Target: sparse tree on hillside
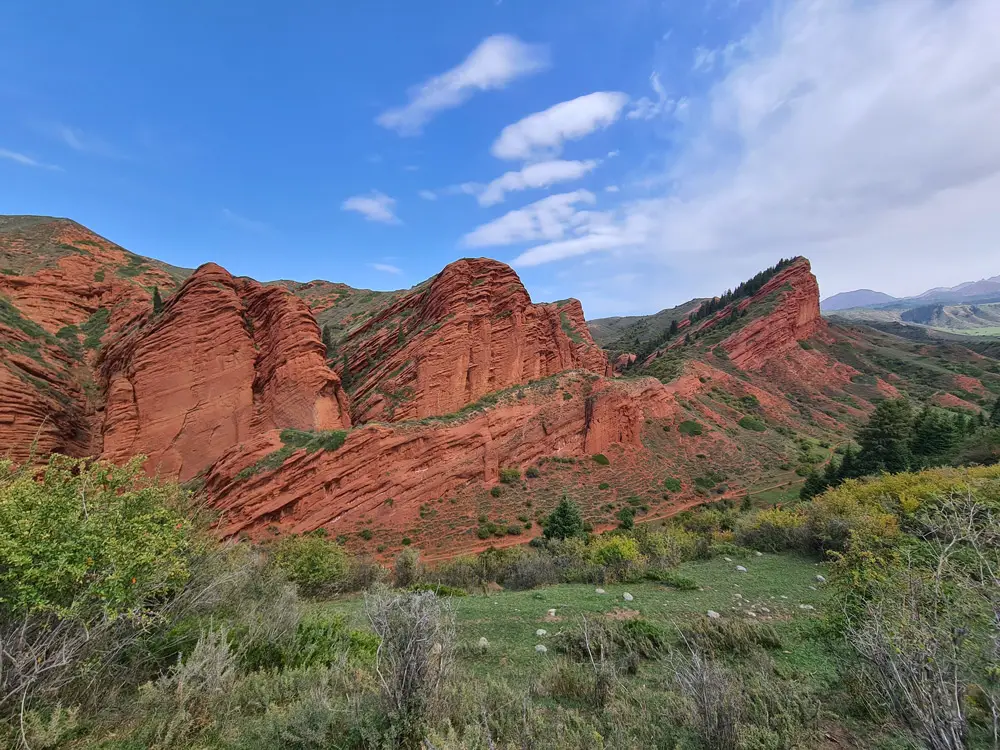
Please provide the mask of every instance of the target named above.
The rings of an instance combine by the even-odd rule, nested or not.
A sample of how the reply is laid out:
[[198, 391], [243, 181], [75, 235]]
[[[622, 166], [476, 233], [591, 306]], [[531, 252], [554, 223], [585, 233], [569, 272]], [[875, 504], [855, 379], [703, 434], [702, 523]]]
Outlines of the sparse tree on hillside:
[[669, 336], [672, 337], [677, 334], [679, 326], [677, 319], [672, 320], [669, 328]]
[[955, 425], [943, 412], [926, 405], [916, 420], [911, 447], [915, 460], [919, 465], [928, 466], [936, 465], [947, 461], [954, 451], [957, 439], [961, 437], [962, 431], [956, 430]]
[[998, 397], [993, 406], [990, 417], [989, 421], [990, 425], [996, 427], [1000, 427], [1000, 397]]
[[910, 404], [905, 398], [881, 401], [871, 416], [868, 424], [859, 431], [858, 441], [861, 446], [859, 464], [864, 473], [878, 474], [882, 472], [895, 473], [909, 470], [913, 461], [910, 445], [913, 432], [913, 419]]
[[800, 499], [805, 500], [811, 499], [823, 493], [829, 486], [822, 475], [814, 469], [808, 475], [800, 491]]
[[162, 310], [164, 305], [158, 287], [154, 287], [152, 295], [152, 306], [154, 315], [158, 315]]
[[583, 521], [578, 507], [564, 496], [547, 520], [545, 525], [544, 536], [548, 539], [564, 539], [581, 535], [583, 531]]

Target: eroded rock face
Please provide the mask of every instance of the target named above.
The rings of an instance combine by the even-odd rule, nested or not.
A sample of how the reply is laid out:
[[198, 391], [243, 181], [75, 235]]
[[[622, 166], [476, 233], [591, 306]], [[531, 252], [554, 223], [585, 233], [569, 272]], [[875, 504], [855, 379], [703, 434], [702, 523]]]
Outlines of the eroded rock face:
[[108, 346], [100, 374], [108, 394], [103, 429], [103, 458], [119, 462], [139, 453], [148, 455], [147, 470], [184, 481], [197, 475], [224, 453], [262, 431], [288, 427], [306, 430], [326, 430], [350, 425], [347, 404], [336, 374], [326, 367], [318, 328], [304, 303], [282, 289], [236, 279], [216, 264], [206, 264], [193, 273], [160, 314], [147, 320]]
[[401, 298], [347, 338], [343, 374], [352, 397], [352, 412], [356, 422], [395, 421], [453, 413], [489, 393], [572, 369], [585, 369], [604, 376], [609, 370], [606, 356], [591, 338], [578, 300], [549, 304], [533, 304], [515, 272], [505, 264], [487, 259], [466, 259], [448, 265], [437, 277]]
[[798, 346], [800, 342], [823, 328], [825, 324], [820, 315], [818, 286], [807, 259], [801, 258], [775, 275], [752, 298], [739, 302], [740, 310], [754, 304], [764, 305], [773, 294], [777, 297], [772, 311], [750, 322], [728, 338], [722, 344], [735, 364], [743, 370], [758, 370], [780, 353]]
[[272, 522], [288, 532], [303, 532], [325, 527], [338, 531], [355, 527], [366, 513], [391, 510], [404, 518], [416, 518], [420, 504], [442, 496], [470, 482], [496, 483], [501, 467], [525, 466], [546, 456], [576, 456], [603, 452], [613, 443], [638, 447], [645, 416], [662, 416], [674, 407], [664, 386], [651, 378], [622, 384], [585, 373], [570, 373], [562, 378], [526, 389], [521, 399], [515, 393], [496, 406], [458, 421], [368, 425], [354, 429], [336, 452], [296, 450], [278, 469], [253, 472], [253, 464], [283, 447], [277, 431], [263, 434], [224, 455], [210, 470], [204, 485], [214, 507], [224, 513], [224, 534], [259, 533]]

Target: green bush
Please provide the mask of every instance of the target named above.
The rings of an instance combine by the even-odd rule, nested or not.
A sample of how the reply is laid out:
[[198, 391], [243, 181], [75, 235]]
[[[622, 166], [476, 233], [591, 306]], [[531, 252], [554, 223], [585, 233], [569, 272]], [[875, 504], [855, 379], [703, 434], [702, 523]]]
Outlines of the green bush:
[[696, 421], [687, 420], [682, 422], [678, 425], [678, 430], [681, 434], [689, 436], [698, 436], [703, 434], [704, 426], [700, 423]]
[[610, 489], [610, 484], [606, 482], [603, 482], [598, 485], [598, 489], [601, 490], [606, 490]]
[[544, 536], [548, 539], [565, 539], [581, 535], [584, 529], [582, 517], [578, 507], [573, 503], [564, 497], [547, 519], [544, 525]]
[[807, 519], [803, 514], [778, 508], [773, 508], [745, 514], [738, 520], [735, 531], [735, 539], [738, 544], [760, 551], [775, 552], [790, 550], [804, 551], [810, 547], [810, 542]]
[[749, 416], [745, 416], [738, 421], [739, 426], [750, 431], [763, 432], [767, 429], [766, 425], [760, 418]]
[[325, 592], [336, 591], [344, 585], [349, 567], [348, 557], [339, 545], [319, 534], [294, 535], [283, 538], [274, 545], [272, 559], [276, 567], [298, 586], [301, 593], [307, 596], [315, 596]]
[[672, 571], [650, 569], [643, 575], [647, 580], [654, 581], [678, 590], [689, 591], [699, 590], [699, 586], [695, 580]]
[[682, 643], [707, 654], [746, 656], [757, 649], [780, 649], [782, 644], [777, 632], [771, 625], [750, 620], [731, 618], [719, 619], [701, 618], [681, 627]]
[[491, 497], [495, 498], [499, 498], [502, 494], [502, 490], [497, 484], [490, 489], [490, 493]]
[[681, 490], [682, 484], [680, 480], [676, 478], [672, 477], [667, 477], [664, 481], [664, 487], [668, 490], [672, 492], [677, 492]]
[[521, 469], [512, 467], [513, 468], [501, 468], [499, 472], [499, 479], [501, 483], [508, 484], [514, 484], [520, 482], [522, 478]]
[[182, 587], [190, 575], [189, 559], [194, 549], [191, 523], [183, 514], [186, 496], [176, 485], [163, 484], [146, 478], [141, 469], [145, 457], [137, 457], [120, 468], [112, 464], [53, 455], [38, 482], [31, 468], [16, 469], [11, 462], [0, 460], [0, 610], [16, 616], [31, 613], [51, 613], [64, 617], [143, 618], [147, 608]]
[[592, 456], [593, 461], [599, 465], [606, 466], [610, 464], [610, 460], [603, 454], [596, 454]]
[[538, 467], [533, 465], [528, 467], [524, 475], [528, 478], [539, 478], [540, 474]]
[[434, 592], [436, 595], [446, 597], [463, 597], [468, 596], [468, 592], [460, 587], [452, 586], [440, 583], [416, 583], [409, 587], [408, 591], [419, 593], [430, 591]]

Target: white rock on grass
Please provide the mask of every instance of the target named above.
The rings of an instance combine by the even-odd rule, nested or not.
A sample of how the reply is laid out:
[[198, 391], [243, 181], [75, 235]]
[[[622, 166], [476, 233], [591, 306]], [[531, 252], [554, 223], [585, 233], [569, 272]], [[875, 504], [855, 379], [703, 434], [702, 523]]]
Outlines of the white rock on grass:
[[759, 551], [755, 551], [754, 554], [757, 557], [762, 557], [763, 555], [763, 553]]
[[596, 594], [604, 594], [607, 592], [602, 588], [596, 588], [595, 591]]
[[727, 557], [725, 557], [723, 558], [725, 562], [729, 563], [733, 562], [731, 558]]
[[547, 631], [544, 629], [537, 629], [536, 632], [536, 636], [539, 637], [543, 637], [547, 635]]
[[744, 573], [748, 572], [746, 567], [745, 567], [741, 565], [737, 565], [735, 569], [738, 572]]
[[634, 600], [633, 594], [626, 592], [623, 595], [623, 599], [626, 601], [630, 602]]
[[813, 610], [816, 608], [812, 605], [806, 604], [800, 604], [798, 609], [805, 610]]
[[485, 637], [481, 637], [478, 642], [478, 647], [479, 651], [485, 653], [489, 648], [489, 640]]
[[539, 644], [535, 646], [535, 652], [540, 654], [544, 654], [548, 652], [546, 646]]
[[815, 580], [820, 583], [825, 583], [827, 579], [822, 575], [817, 574], [815, 577]]
[[707, 612], [707, 616], [711, 619], [717, 619], [721, 618], [721, 614], [713, 610], [708, 610]]
[[556, 615], [556, 609], [552, 608], [547, 611], [547, 615], [550, 617], [555, 617]]

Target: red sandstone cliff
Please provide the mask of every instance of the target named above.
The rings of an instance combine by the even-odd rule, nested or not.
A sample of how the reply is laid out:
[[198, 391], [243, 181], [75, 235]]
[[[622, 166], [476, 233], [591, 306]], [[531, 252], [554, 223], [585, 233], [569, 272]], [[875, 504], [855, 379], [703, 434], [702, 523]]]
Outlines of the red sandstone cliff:
[[652, 379], [621, 383], [578, 372], [532, 386], [489, 409], [460, 420], [432, 420], [427, 424], [368, 425], [354, 429], [340, 448], [334, 452], [297, 450], [275, 470], [247, 471], [257, 461], [283, 447], [277, 431], [264, 434], [222, 456], [207, 476], [205, 488], [215, 508], [223, 512], [223, 533], [256, 532], [275, 522], [287, 531], [302, 532], [327, 526], [332, 531], [353, 530], [370, 511], [399, 514], [403, 519], [415, 519], [419, 505], [445, 495], [471, 482], [496, 483], [500, 467], [523, 466], [547, 456], [578, 456], [605, 451], [612, 443], [638, 447], [645, 417], [665, 415], [671, 406], [664, 386]]
[[777, 297], [773, 308], [760, 317], [748, 323], [722, 343], [732, 361], [739, 367], [746, 370], [759, 370], [770, 360], [782, 352], [798, 347], [798, 343], [824, 328], [825, 324], [820, 315], [818, 285], [808, 260], [800, 258], [776, 274], [751, 298], [737, 303], [742, 311], [753, 305], [768, 305], [773, 296]]
[[591, 338], [578, 300], [533, 305], [518, 276], [508, 265], [484, 258], [461, 260], [447, 266], [437, 277], [411, 291], [349, 335], [343, 347], [347, 357], [342, 377], [351, 384], [352, 413], [357, 421], [396, 421], [451, 413], [491, 392], [572, 369], [585, 369], [603, 375], [608, 373], [607, 357]]
[[104, 352], [101, 374], [107, 395], [103, 432], [103, 457], [118, 462], [140, 453], [149, 456], [147, 468], [169, 478], [191, 479], [228, 450], [262, 432], [282, 426], [314, 431], [350, 426], [347, 403], [337, 376], [326, 365], [318, 328], [306, 305], [283, 289], [233, 277], [221, 267], [207, 263], [190, 276], [161, 312], [111, 343]]

